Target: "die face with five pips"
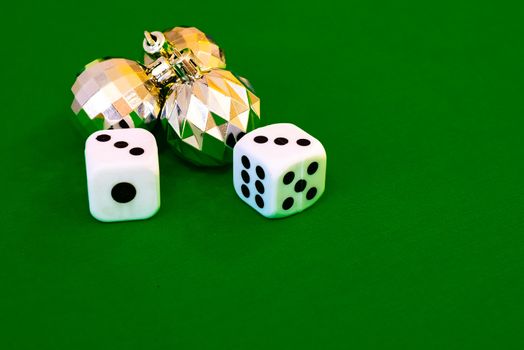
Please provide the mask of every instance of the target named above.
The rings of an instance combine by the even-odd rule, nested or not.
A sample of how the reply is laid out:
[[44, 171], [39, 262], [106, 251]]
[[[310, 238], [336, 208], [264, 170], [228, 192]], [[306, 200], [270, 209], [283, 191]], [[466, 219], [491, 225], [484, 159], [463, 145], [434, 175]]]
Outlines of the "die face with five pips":
[[281, 123], [256, 129], [243, 137], [234, 148], [233, 162], [234, 186], [235, 190], [242, 200], [266, 217], [273, 218], [285, 217], [299, 212], [313, 205], [324, 192], [326, 168], [326, 153], [324, 148], [318, 140], [293, 124]]
[[143, 129], [120, 129], [99, 131], [92, 134], [86, 141], [85, 153], [89, 206], [92, 215], [97, 219], [105, 222], [146, 219], [154, 215], [160, 207], [160, 192], [158, 154], [155, 138], [151, 133]]

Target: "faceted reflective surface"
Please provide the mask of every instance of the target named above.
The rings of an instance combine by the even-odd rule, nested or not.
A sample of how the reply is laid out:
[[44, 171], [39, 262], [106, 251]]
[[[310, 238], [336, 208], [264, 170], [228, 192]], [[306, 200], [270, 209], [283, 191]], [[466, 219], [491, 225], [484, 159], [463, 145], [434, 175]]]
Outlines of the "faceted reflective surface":
[[[213, 68], [226, 68], [225, 55], [215, 42], [198, 29], [194, 27], [176, 27], [163, 33], [167, 41], [174, 45], [176, 49], [181, 50], [189, 48], [202, 64], [201, 68], [205, 70]], [[144, 62], [147, 64], [151, 63], [152, 59], [145, 55]]]
[[241, 137], [258, 126], [260, 118], [260, 100], [238, 79], [231, 72], [220, 69], [215, 69], [195, 81], [182, 84], [176, 84], [171, 88], [161, 113], [162, 125], [167, 134], [167, 139], [172, 148], [186, 159], [198, 165], [218, 165], [230, 163], [232, 156], [232, 148]]
[[144, 70], [143, 66], [131, 60], [116, 58], [115, 59], [97, 60], [87, 65], [84, 71], [79, 75], [72, 88], [74, 99], [72, 107], [78, 121], [85, 132], [90, 134], [96, 130], [141, 127], [151, 129], [159, 114], [161, 108], [159, 90], [153, 86]]

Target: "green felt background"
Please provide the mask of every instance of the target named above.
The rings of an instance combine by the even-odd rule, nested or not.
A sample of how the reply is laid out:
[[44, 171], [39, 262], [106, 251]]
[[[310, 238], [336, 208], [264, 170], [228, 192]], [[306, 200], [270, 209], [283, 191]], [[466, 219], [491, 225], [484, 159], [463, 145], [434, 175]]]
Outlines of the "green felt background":
[[[523, 8], [519, 5], [505, 5], [503, 1], [338, 1], [310, 3], [229, 1], [163, 2], [100, 1], [57, 3], [20, 1], [4, 13], [2, 112], [0, 230], [0, 347], [4, 349], [420, 349], [523, 349], [524, 345], [523, 95], [524, 91]], [[109, 224], [98, 223], [88, 213], [82, 140], [72, 125], [70, 86], [85, 63], [106, 55], [140, 59], [142, 32], [176, 25], [195, 25], [211, 35], [225, 49], [230, 69], [251, 79], [261, 100], [265, 123], [292, 121], [322, 140], [327, 150], [329, 163], [326, 194], [312, 209], [284, 220], [269, 221], [242, 203], [233, 192], [231, 169], [208, 170], [191, 168], [163, 149], [161, 156], [162, 209], [149, 221]]]

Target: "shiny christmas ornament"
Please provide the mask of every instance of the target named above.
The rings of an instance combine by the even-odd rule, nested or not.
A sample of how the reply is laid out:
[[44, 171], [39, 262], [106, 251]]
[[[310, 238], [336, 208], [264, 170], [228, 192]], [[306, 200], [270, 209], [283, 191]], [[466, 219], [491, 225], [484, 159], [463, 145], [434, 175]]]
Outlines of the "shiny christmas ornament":
[[[260, 119], [260, 100], [244, 82], [229, 71], [218, 68], [207, 68], [188, 48], [180, 51], [169, 43], [160, 32], [146, 33], [143, 46], [146, 53], [152, 57], [157, 57], [159, 75], [164, 79], [164, 86], [168, 86], [165, 102], [160, 114], [160, 119], [169, 144], [179, 155], [197, 165], [220, 165], [230, 163], [232, 159], [232, 148], [241, 137], [258, 126]], [[155, 67], [154, 62], [149, 67]]]
[[86, 66], [84, 71], [78, 76], [72, 88], [74, 99], [72, 105], [72, 109], [76, 115], [76, 119], [86, 135], [98, 130], [140, 127], [151, 129], [159, 114], [161, 107], [161, 101], [160, 90], [153, 84], [146, 68], [137, 62], [120, 58], [96, 60]]
[[[72, 88], [74, 99], [72, 107], [78, 121], [84, 131], [91, 133], [98, 130], [141, 127], [151, 130], [157, 120], [161, 119], [168, 142], [179, 155], [196, 165], [220, 165], [230, 163], [232, 159], [232, 148], [241, 137], [258, 126], [260, 118], [260, 100], [254, 94], [248, 81], [220, 68], [226, 65], [220, 49], [201, 32], [194, 28], [174, 29], [170, 31], [187, 41], [174, 40], [186, 47], [180, 50], [167, 40], [161, 32], [145, 32], [143, 47], [147, 55], [154, 60], [145, 65], [122, 58], [96, 60], [86, 66], [84, 71], [79, 75]], [[196, 49], [203, 61], [192, 52], [191, 47]]]
[[[194, 27], [176, 27], [163, 33], [163, 34], [167, 42], [177, 50], [182, 51], [189, 48], [200, 62], [202, 71], [214, 68], [226, 68], [226, 60], [223, 52], [215, 42], [200, 30]], [[150, 54], [146, 53], [144, 59], [145, 64], [149, 64], [159, 57], [158, 53]]]

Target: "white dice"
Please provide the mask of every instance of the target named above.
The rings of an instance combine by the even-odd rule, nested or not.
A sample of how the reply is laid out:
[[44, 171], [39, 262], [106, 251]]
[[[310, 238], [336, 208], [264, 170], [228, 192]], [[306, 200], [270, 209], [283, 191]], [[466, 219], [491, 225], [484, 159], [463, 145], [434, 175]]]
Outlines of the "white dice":
[[86, 142], [85, 153], [89, 206], [91, 214], [97, 219], [103, 222], [145, 219], [154, 215], [160, 207], [160, 191], [158, 153], [155, 138], [151, 133], [143, 129], [134, 128], [98, 131], [89, 136]]
[[326, 156], [325, 149], [319, 141], [293, 124], [284, 123], [271, 125], [256, 129], [243, 137], [235, 146], [233, 157], [233, 180], [235, 190], [242, 200], [266, 217], [273, 218], [288, 216], [304, 210], [314, 204], [324, 192], [326, 171]]

